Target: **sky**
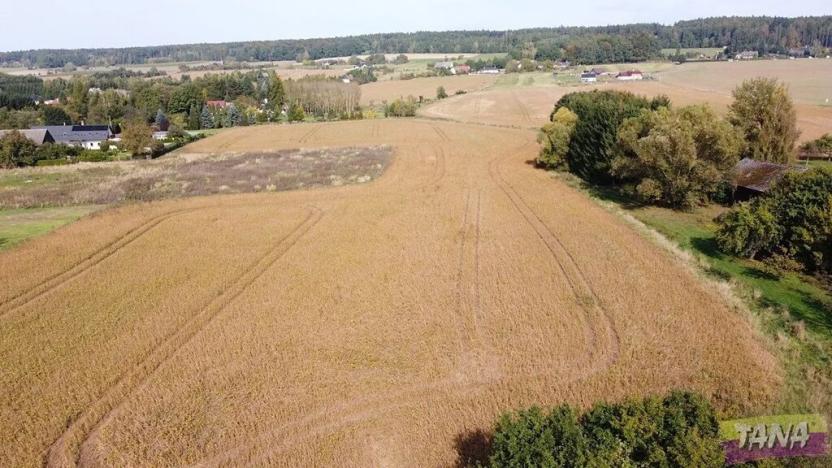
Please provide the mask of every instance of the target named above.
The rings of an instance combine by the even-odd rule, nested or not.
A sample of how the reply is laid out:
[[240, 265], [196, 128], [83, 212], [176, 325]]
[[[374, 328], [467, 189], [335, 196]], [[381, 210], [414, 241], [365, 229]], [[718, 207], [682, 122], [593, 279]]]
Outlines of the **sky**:
[[327, 37], [370, 33], [485, 29], [500, 30], [552, 26], [587, 26], [643, 22], [670, 24], [678, 20], [712, 16], [799, 16], [832, 14], [832, 4], [827, 0], [776, 1], [764, 0], [629, 0], [625, 1], [603, 0], [522, 0], [500, 1], [470, 0], [290, 0], [144, 0], [129, 2], [109, 0], [42, 0], [36, 1], [0, 0], [0, 51], [52, 48], [92, 48], [299, 38]]

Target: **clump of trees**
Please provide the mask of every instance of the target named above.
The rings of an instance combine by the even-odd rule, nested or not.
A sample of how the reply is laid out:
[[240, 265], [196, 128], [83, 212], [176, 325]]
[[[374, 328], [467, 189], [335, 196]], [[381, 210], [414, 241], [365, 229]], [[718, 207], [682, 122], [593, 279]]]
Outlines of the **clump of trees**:
[[551, 117], [551, 122], [545, 125], [541, 130], [538, 136], [538, 143], [542, 145], [538, 158], [536, 159], [537, 165], [544, 168], [553, 169], [562, 166], [568, 153], [573, 133], [579, 117], [567, 107], [561, 107], [554, 112]]
[[651, 108], [651, 103], [648, 99], [625, 92], [596, 90], [591, 92], [582, 92], [567, 94], [558, 101], [550, 120], [552, 120], [559, 110], [565, 107], [575, 114], [578, 118], [569, 141], [569, 148], [565, 157], [569, 170], [589, 182], [607, 184], [615, 180], [611, 170], [618, 129], [625, 119], [638, 116], [641, 110]]
[[729, 123], [717, 117], [709, 107], [701, 105], [673, 109], [664, 106], [654, 110], [642, 110], [638, 116], [625, 120], [619, 129], [615, 155], [610, 172], [619, 179], [635, 185], [634, 194], [643, 202], [661, 204], [677, 208], [688, 209], [711, 200], [721, 195], [723, 199], [731, 184], [730, 175], [744, 146], [741, 136]]
[[588, 182], [598, 184], [617, 184], [640, 201], [685, 209], [711, 201], [726, 202], [731, 199], [733, 169], [741, 157], [750, 157], [769, 161], [788, 162], [793, 156], [798, 135], [794, 107], [785, 87], [775, 80], [756, 79], [745, 82], [737, 88], [728, 119], [719, 118], [710, 108], [704, 105], [673, 109], [667, 96], [659, 96], [649, 99], [618, 91], [593, 91], [567, 94], [558, 101], [547, 125], [540, 130], [539, 141], [542, 146], [537, 162], [540, 167], [555, 168], [565, 165], [570, 171]]
[[795, 158], [795, 145], [800, 134], [797, 128], [796, 112], [786, 86], [775, 79], [765, 78], [757, 78], [746, 81], [733, 91], [734, 101], [730, 107], [729, 120], [734, 126], [741, 130], [747, 143], [743, 156], [758, 160], [787, 163]]
[[801, 146], [800, 149], [803, 153], [813, 156], [826, 156], [832, 158], [832, 133], [828, 133], [815, 140], [806, 143]]
[[611, 466], [647, 466], [722, 467], [725, 461], [718, 434], [718, 423], [714, 410], [706, 398], [696, 394], [676, 391], [663, 398], [652, 397], [615, 404], [598, 403], [583, 415], [566, 404], [546, 411], [536, 407], [501, 416], [496, 426], [489, 461], [491, 467], [518, 467], [537, 466], [560, 467]]
[[360, 86], [354, 82], [348, 83], [323, 77], [309, 77], [297, 80], [287, 80], [284, 84], [287, 102], [301, 106], [306, 114], [329, 119], [348, 118], [356, 118], [361, 112], [359, 105], [361, 94]]
[[411, 96], [397, 99], [390, 103], [385, 105], [384, 109], [385, 113], [385, 117], [415, 117], [418, 105], [418, 104], [415, 98]]
[[766, 195], [738, 205], [719, 219], [719, 227], [716, 238], [719, 246], [722, 250], [733, 255], [769, 261], [780, 269], [792, 267], [810, 272], [832, 273], [832, 168], [815, 168], [804, 173], [794, 172], [788, 173]]
[[26, 165], [34, 164], [35, 161], [34, 156], [36, 150], [36, 146], [31, 140], [21, 133], [17, 131], [12, 131], [5, 134], [0, 140], [0, 167], [8, 169]]

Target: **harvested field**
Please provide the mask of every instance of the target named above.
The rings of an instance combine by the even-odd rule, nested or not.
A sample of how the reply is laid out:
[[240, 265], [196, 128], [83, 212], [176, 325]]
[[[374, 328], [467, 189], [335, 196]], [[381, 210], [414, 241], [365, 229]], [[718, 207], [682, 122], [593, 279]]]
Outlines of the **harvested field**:
[[[523, 86], [530, 79], [523, 74], [502, 76], [496, 84], [501, 87], [444, 100], [420, 109], [419, 114], [425, 117], [526, 128], [538, 128], [546, 122], [556, 101], [566, 93], [598, 89], [616, 89], [653, 97], [660, 94], [668, 95], [675, 105], [709, 103], [717, 112], [725, 113], [732, 100], [731, 91], [744, 80], [758, 76], [776, 77], [788, 84], [798, 113], [798, 126], [802, 133], [800, 141], [812, 140], [832, 131], [832, 106], [820, 104], [828, 97], [832, 103], [832, 81], [826, 78], [832, 74], [832, 60], [790, 60], [737, 63], [722, 62], [689, 64], [663, 69], [655, 74], [658, 79], [638, 82], [606, 82], [595, 85], [569, 86]], [[546, 81], [538, 74], [529, 74], [533, 83]], [[641, 67], [645, 69], [658, 67]]]
[[536, 86], [500, 88], [449, 98], [420, 109], [419, 116], [471, 123], [486, 123], [492, 125], [533, 129], [539, 128], [547, 121], [557, 100], [565, 94], [585, 89], [581, 87]]
[[380, 104], [384, 101], [389, 101], [410, 96], [417, 98], [421, 96], [427, 99], [435, 99], [437, 88], [443, 85], [449, 95], [453, 95], [458, 91], [472, 92], [484, 89], [493, 84], [497, 76], [489, 75], [462, 75], [460, 76], [451, 76], [424, 78], [416, 78], [409, 80], [385, 80], [367, 84], [361, 86], [362, 95], [361, 100], [362, 105]]
[[682, 387], [700, 390], [724, 409], [739, 411], [764, 404], [776, 395], [783, 372], [744, 318], [675, 259], [577, 191], [526, 164], [537, 152], [533, 131], [414, 120], [387, 120], [234, 129], [186, 148], [196, 153], [281, 151], [302, 146], [339, 147], [391, 145], [396, 157], [383, 176], [369, 184], [303, 191], [203, 197], [131, 205], [101, 212], [0, 255], [0, 457], [7, 465], [102, 465], [131, 466], [247, 464], [369, 466], [445, 466], [455, 463], [470, 434], [489, 427], [496, 415], [509, 408], [566, 401], [582, 405]]
[[0, 175], [0, 208], [21, 208], [45, 206], [62, 206], [82, 204], [108, 204], [129, 201], [145, 201], [218, 194], [227, 194], [269, 191], [269, 192], [370, 182], [382, 173], [391, 155], [389, 147], [352, 147], [321, 150], [288, 150], [252, 152], [233, 154], [181, 154], [152, 161], [135, 161], [119, 163], [98, 163], [46, 168], [27, 168], [8, 171]]

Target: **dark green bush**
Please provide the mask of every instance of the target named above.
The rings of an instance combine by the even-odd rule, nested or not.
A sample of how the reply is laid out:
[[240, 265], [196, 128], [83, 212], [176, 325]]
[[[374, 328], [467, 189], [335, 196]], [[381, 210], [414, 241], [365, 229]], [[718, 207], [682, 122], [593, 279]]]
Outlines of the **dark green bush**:
[[832, 170], [827, 168], [816, 168], [804, 173], [790, 172], [764, 196], [739, 205], [720, 219], [717, 241], [722, 250], [734, 255], [765, 259], [776, 255], [797, 261], [809, 272], [832, 272]]
[[585, 180], [595, 183], [610, 183], [615, 179], [611, 173], [611, 166], [619, 127], [625, 119], [637, 116], [641, 110], [651, 107], [651, 101], [626, 92], [614, 91], [595, 91], [566, 94], [557, 102], [553, 115], [562, 107], [566, 107], [579, 117], [573, 133], [566, 158], [569, 170]]
[[673, 392], [664, 398], [652, 397], [615, 404], [597, 404], [581, 417], [569, 406], [559, 406], [548, 412], [536, 408], [503, 415], [498, 422], [493, 440], [490, 464], [495, 467], [515, 467], [542, 466], [546, 467], [667, 466], [715, 467], [724, 465], [724, 456], [718, 439], [718, 424], [713, 408], [705, 398], [689, 392]]

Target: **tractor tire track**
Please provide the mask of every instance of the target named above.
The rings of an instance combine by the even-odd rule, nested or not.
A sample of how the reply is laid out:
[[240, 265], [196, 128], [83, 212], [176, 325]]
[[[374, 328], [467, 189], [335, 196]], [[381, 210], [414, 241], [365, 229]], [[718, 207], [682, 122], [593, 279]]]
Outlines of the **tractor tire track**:
[[[611, 314], [602, 304], [600, 298], [573, 256], [549, 227], [514, 188], [502, 175], [499, 170], [500, 158], [495, 158], [489, 166], [489, 174], [493, 180], [507, 196], [515, 208], [532, 228], [555, 260], [570, 285], [577, 302], [584, 311], [593, 333], [592, 343], [594, 344], [590, 359], [594, 361], [590, 375], [594, 374], [613, 365], [618, 359], [620, 352], [620, 338], [614, 324]], [[598, 317], [604, 324], [604, 335], [608, 335], [607, 351], [596, 355], [599, 336], [593, 325]]]
[[73, 280], [103, 262], [134, 242], [162, 223], [172, 218], [197, 210], [197, 208], [177, 210], [153, 217], [141, 225], [130, 230], [125, 234], [111, 242], [68, 269], [47, 278], [40, 283], [0, 304], [0, 319], [4, 317]]
[[[558, 372], [550, 369], [535, 368], [522, 370], [523, 376], [480, 380], [469, 380], [461, 382], [452, 375], [430, 382], [409, 386], [381, 396], [354, 399], [320, 409], [297, 420], [289, 422], [277, 429], [261, 434], [242, 446], [232, 447], [222, 453], [201, 461], [199, 465], [220, 465], [229, 463], [245, 455], [252, 456], [260, 462], [272, 455], [283, 452], [311, 438], [329, 434], [347, 425], [367, 420], [394, 409], [419, 403], [423, 395], [441, 390], [452, 393], [463, 393], [475, 388], [488, 386], [498, 382], [521, 382], [547, 377], [557, 377]], [[587, 328], [590, 353], [587, 357], [591, 364], [587, 372], [562, 382], [566, 385], [577, 385], [613, 365], [618, 358], [620, 345], [618, 335], [609, 317], [596, 297], [589, 306], [582, 298], [578, 288], [586, 288], [582, 271], [574, 264], [570, 266], [579, 272], [577, 276], [568, 272], [555, 248], [538, 229], [540, 229], [531, 219], [536, 219], [561, 248], [565, 250], [554, 235], [529, 207], [509, 183], [502, 178], [498, 170], [496, 157], [489, 166], [490, 178], [509, 198], [515, 208], [533, 228], [547, 248], [569, 283], [578, 304], [585, 312], [588, 324]], [[597, 309], [602, 309], [599, 318], [603, 321], [609, 321], [605, 327], [612, 336], [607, 351], [597, 355], [599, 334], [592, 325], [594, 316], [599, 316]], [[477, 220], [481, 217], [478, 199]], [[477, 235], [477, 250], [479, 250], [479, 235]], [[478, 220], [476, 230], [481, 230]], [[261, 450], [258, 445], [268, 446]], [[466, 200], [466, 221], [468, 204]], [[567, 252], [567, 258], [574, 260]], [[479, 265], [478, 254], [475, 262]]]
[[162, 343], [147, 352], [144, 358], [133, 369], [122, 375], [116, 383], [104, 392], [102, 396], [88, 407], [77, 417], [48, 449], [46, 461], [47, 466], [75, 466], [85, 461], [84, 455], [90, 453], [89, 443], [124, 404], [130, 396], [146, 383], [153, 373], [172, 357], [210, 323], [230, 304], [241, 295], [274, 264], [279, 260], [323, 218], [323, 212], [315, 207], [311, 207], [306, 218], [288, 234], [282, 238], [263, 256], [251, 265], [235, 279], [234, 283], [219, 296], [213, 299], [200, 311], [181, 327], [163, 339]]
[[298, 143], [304, 144], [308, 142], [321, 130], [322, 126], [320, 125], [315, 125], [311, 130], [307, 132], [298, 139]]

